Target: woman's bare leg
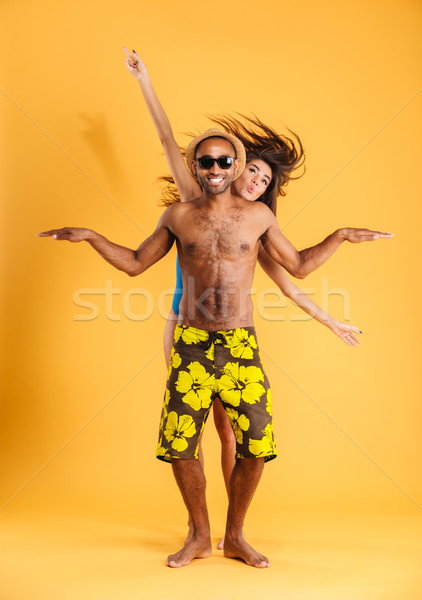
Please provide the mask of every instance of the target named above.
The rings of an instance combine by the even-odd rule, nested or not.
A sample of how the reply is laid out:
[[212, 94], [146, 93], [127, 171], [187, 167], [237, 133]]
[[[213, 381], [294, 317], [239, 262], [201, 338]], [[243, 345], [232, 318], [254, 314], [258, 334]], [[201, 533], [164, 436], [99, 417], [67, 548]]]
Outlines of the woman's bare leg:
[[229, 497], [230, 480], [235, 463], [236, 441], [230, 422], [219, 399], [217, 397], [213, 404], [214, 423], [221, 442], [221, 463], [227, 494]]
[[[236, 443], [233, 431], [229, 420], [219, 399], [215, 398], [213, 405], [214, 422], [221, 442], [221, 463], [226, 490], [229, 498], [230, 480], [235, 464]], [[199, 461], [204, 471], [204, 459], [202, 445], [203, 431], [199, 439]], [[189, 542], [193, 534], [193, 526], [191, 517], [189, 515], [189, 530], [186, 542]], [[223, 549], [224, 545], [224, 535], [217, 544], [217, 549]]]
[[170, 360], [171, 350], [173, 345], [175, 328], [177, 324], [178, 320], [177, 316], [172, 309], [171, 309], [167, 319], [164, 331], [163, 342], [163, 346], [165, 358], [167, 368], [168, 370]]
[[[221, 462], [224, 480], [228, 497], [229, 497], [230, 481], [235, 464], [236, 441], [230, 422], [219, 399], [217, 397], [213, 404], [214, 421], [221, 443]], [[224, 535], [217, 544], [217, 549], [223, 549], [224, 545]]]

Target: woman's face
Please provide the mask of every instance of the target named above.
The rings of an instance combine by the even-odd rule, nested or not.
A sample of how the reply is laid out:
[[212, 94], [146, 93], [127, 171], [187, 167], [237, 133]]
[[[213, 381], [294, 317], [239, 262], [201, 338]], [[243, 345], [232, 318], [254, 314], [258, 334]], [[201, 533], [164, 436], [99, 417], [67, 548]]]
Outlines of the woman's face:
[[232, 189], [235, 194], [249, 201], [255, 201], [264, 193], [271, 181], [272, 177], [272, 171], [267, 163], [259, 159], [253, 159], [247, 163], [242, 175], [235, 180], [232, 184]]

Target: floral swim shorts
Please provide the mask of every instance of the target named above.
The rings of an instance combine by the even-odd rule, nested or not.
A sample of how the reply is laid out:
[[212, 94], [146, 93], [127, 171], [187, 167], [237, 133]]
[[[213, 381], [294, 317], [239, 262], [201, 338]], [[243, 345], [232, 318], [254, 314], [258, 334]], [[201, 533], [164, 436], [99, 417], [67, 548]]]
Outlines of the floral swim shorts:
[[277, 454], [273, 436], [271, 391], [261, 363], [254, 327], [248, 327], [212, 332], [178, 324], [175, 330], [163, 407], [161, 415], [157, 458], [170, 463], [175, 458], [198, 458], [198, 439], [207, 419], [214, 399], [219, 397], [233, 429], [236, 440], [236, 458], [252, 458], [263, 457], [267, 461], [275, 458]]

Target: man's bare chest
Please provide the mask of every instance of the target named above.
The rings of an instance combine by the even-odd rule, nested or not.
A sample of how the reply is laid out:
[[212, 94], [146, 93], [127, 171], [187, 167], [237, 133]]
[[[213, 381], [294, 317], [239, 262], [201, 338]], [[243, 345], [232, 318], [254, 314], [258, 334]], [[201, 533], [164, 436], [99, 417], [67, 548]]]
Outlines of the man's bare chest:
[[220, 258], [228, 260], [234, 260], [256, 251], [258, 239], [257, 233], [250, 219], [246, 218], [242, 210], [234, 209], [227, 214], [214, 214], [208, 211], [196, 211], [187, 218], [178, 236], [180, 242], [186, 255], [195, 258]]

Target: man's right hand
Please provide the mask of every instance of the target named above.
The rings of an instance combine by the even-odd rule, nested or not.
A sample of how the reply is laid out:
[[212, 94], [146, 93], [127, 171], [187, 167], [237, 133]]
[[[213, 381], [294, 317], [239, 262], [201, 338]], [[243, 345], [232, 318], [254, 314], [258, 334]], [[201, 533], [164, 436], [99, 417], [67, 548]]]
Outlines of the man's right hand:
[[63, 241], [64, 240], [75, 243], [76, 242], [88, 241], [94, 233], [92, 230], [83, 228], [73, 227], [66, 227], [59, 229], [55, 229], [43, 232], [36, 234], [40, 237], [52, 237], [57, 240]]

